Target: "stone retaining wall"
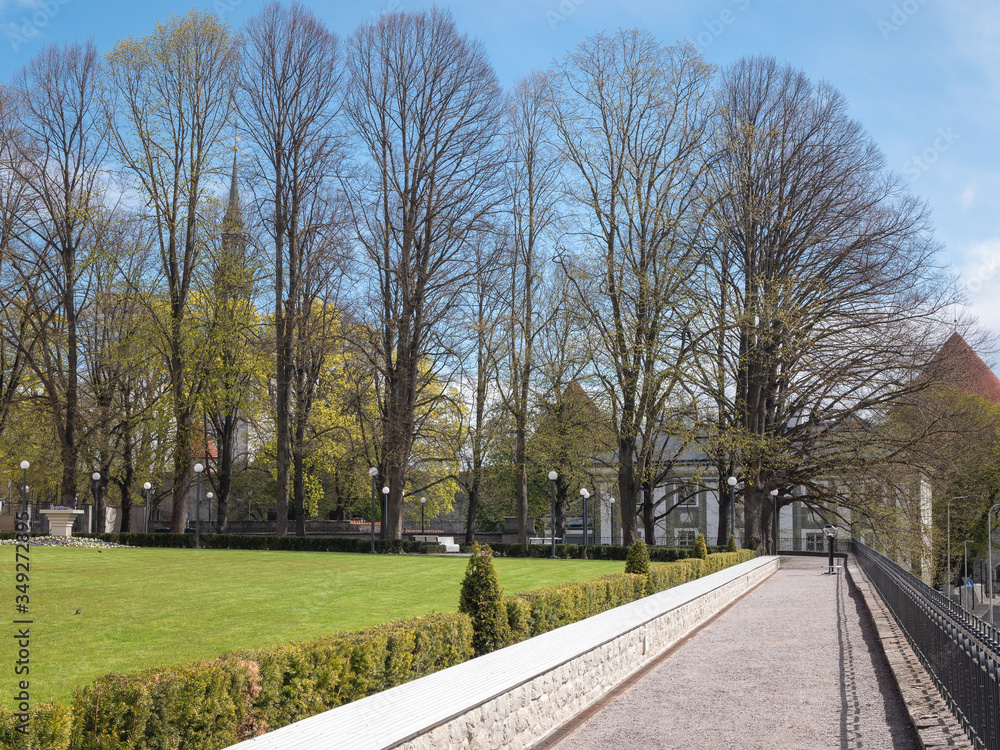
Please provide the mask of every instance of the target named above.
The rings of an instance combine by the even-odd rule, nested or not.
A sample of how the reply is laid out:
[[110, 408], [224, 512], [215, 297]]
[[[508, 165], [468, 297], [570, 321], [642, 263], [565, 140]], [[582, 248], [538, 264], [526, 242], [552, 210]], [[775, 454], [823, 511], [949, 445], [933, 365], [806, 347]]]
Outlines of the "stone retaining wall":
[[566, 722], [778, 569], [778, 557], [762, 557], [550, 632], [319, 715], [233, 747], [242, 750], [314, 750], [320, 748], [435, 750], [511, 750], [526, 748]]

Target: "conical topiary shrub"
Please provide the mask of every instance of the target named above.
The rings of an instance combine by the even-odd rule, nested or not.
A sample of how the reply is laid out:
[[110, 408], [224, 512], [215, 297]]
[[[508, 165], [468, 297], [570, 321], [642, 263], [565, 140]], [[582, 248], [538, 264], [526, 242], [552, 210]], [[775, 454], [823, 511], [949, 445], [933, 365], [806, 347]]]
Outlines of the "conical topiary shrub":
[[699, 534], [694, 545], [694, 557], [708, 561], [708, 553], [707, 546], [704, 534]]
[[488, 653], [508, 645], [510, 637], [506, 606], [503, 600], [503, 594], [492, 558], [492, 549], [487, 545], [481, 546], [474, 542], [460, 593], [459, 611], [471, 616], [473, 627], [473, 646], [476, 656]]
[[634, 574], [647, 575], [649, 574], [650, 561], [648, 549], [643, 540], [640, 539], [634, 542], [629, 549], [626, 558], [625, 572]]
[[735, 536], [732, 534], [730, 534], [728, 540], [726, 548], [726, 552], [737, 552], [738, 550]]

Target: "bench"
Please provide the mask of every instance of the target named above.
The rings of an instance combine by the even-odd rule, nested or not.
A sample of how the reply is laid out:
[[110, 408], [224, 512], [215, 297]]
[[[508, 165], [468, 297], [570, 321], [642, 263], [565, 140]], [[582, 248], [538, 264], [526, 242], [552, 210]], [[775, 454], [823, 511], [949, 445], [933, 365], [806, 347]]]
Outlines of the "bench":
[[839, 574], [843, 566], [834, 564], [836, 565], [829, 566], [828, 574]]
[[425, 542], [436, 543], [444, 546], [446, 552], [452, 553], [456, 553], [460, 551], [460, 546], [456, 544], [453, 537], [446, 537], [437, 535], [423, 534], [414, 534], [412, 540], [419, 542]]

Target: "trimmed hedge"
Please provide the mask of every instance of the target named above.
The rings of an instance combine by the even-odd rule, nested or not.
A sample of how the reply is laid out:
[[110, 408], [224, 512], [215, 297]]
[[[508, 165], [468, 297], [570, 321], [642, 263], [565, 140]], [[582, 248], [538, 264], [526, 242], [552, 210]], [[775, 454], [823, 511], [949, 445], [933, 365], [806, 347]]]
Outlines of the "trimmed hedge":
[[[371, 546], [371, 538], [313, 537], [257, 535], [200, 534], [200, 544], [203, 549], [227, 549], [369, 553]], [[73, 535], [84, 538], [94, 538], [104, 541], [138, 547], [195, 548], [195, 538], [193, 534], [110, 533], [106, 534], [77, 533]], [[421, 554], [445, 552], [444, 546], [431, 542], [422, 542], [376, 539], [376, 553], [388, 554], [414, 553]]]
[[15, 728], [20, 721], [14, 713], [0, 708], [0, 748], [15, 750], [65, 750], [69, 748], [73, 726], [73, 713], [70, 707], [56, 703], [40, 703], [31, 707], [29, 714], [28, 733], [17, 732]]
[[742, 550], [735, 553], [718, 553], [709, 555], [708, 561], [696, 558], [650, 566], [648, 575], [622, 573], [602, 577], [597, 579], [572, 583], [520, 593], [505, 599], [512, 636], [524, 616], [523, 605], [511, 601], [515, 599], [525, 602], [528, 608], [528, 634], [534, 636], [642, 598], [649, 593], [655, 593], [704, 576], [756, 557], [756, 553], [749, 550]]
[[[371, 545], [370, 538], [350, 537], [284, 536], [260, 535], [200, 534], [201, 548], [218, 549], [316, 551], [368, 553]], [[148, 533], [110, 533], [106, 534], [74, 533], [78, 537], [91, 538], [136, 547], [194, 548], [194, 534]], [[625, 560], [629, 548], [619, 545], [556, 544], [556, 557], [563, 559], [586, 559]], [[376, 539], [376, 552], [384, 554], [431, 554], [444, 552], [443, 545], [427, 542]], [[550, 545], [530, 545], [490, 543], [494, 557], [516, 557], [547, 558], [552, 554]], [[647, 545], [651, 562], [670, 562], [688, 558], [692, 553], [692, 547], [675, 547], [659, 545]], [[709, 554], [726, 551], [726, 546], [707, 546]], [[460, 552], [471, 553], [471, 545], [460, 544]], [[1, 532], [0, 539], [14, 538], [14, 532]]]
[[[555, 548], [556, 556], [563, 559], [583, 559], [626, 560], [629, 548], [621, 545], [589, 545], [585, 547], [581, 544], [557, 544]], [[495, 557], [517, 557], [548, 558], [551, 554], [551, 545], [534, 544], [530, 545], [491, 543], [491, 548]], [[675, 547], [659, 545], [646, 545], [652, 562], [671, 562], [688, 558], [692, 553], [692, 547]], [[709, 553], [724, 552], [726, 547], [708, 546]], [[468, 552], [472, 549], [463, 545], [462, 552]]]
[[76, 691], [72, 707], [51, 704], [34, 707], [28, 736], [13, 731], [15, 716], [0, 711], [0, 735], [5, 747], [32, 750], [158, 750], [168, 747], [189, 750], [216, 750], [288, 724], [472, 658], [472, 625], [467, 615], [455, 613], [412, 618], [271, 649], [231, 652], [213, 660], [152, 669], [126, 675], [109, 674]]

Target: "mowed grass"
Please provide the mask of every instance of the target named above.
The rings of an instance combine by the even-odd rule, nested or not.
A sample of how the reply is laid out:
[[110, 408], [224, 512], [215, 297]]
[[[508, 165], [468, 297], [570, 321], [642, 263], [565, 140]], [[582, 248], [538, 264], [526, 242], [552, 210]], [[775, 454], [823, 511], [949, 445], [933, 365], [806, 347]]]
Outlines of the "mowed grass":
[[[55, 700], [68, 703], [75, 688], [109, 672], [129, 672], [153, 666], [210, 658], [234, 649], [266, 647], [427, 613], [456, 611], [467, 558], [302, 552], [163, 549], [106, 549], [30, 547], [30, 690], [32, 701]], [[505, 594], [624, 571], [622, 561], [526, 559], [495, 559]], [[15, 546], [0, 546], [0, 610], [9, 624], [15, 618]], [[5, 707], [15, 693], [16, 630], [0, 640], [0, 689]]]

